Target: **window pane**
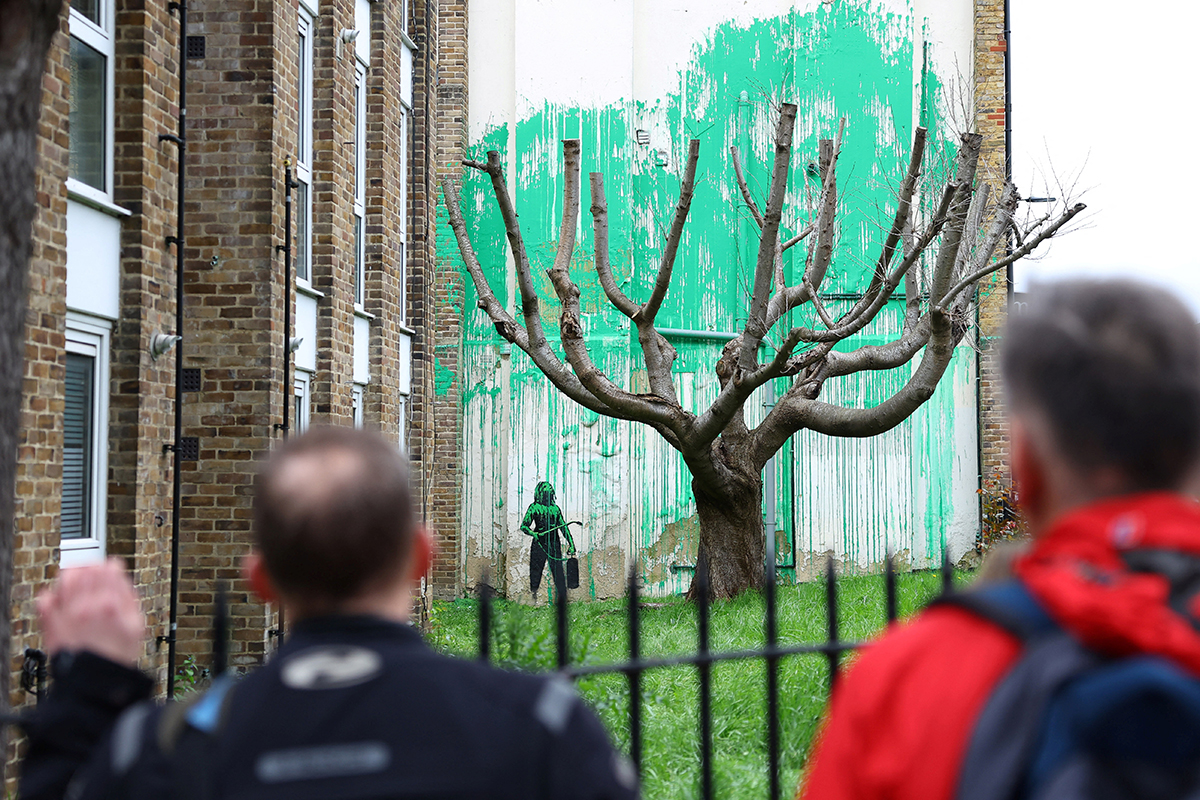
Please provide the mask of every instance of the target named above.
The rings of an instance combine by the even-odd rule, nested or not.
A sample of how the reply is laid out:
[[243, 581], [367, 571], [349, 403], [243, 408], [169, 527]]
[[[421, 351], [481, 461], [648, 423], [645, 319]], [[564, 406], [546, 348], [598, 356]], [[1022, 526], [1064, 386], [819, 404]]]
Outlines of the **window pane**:
[[100, 18], [100, 0], [71, 0], [70, 5], [72, 10], [82, 15], [99, 26], [103, 27]]
[[400, 449], [404, 452], [408, 452], [408, 433], [409, 429], [408, 412], [408, 398], [402, 395], [398, 403], [399, 431], [399, 439]]
[[307, 28], [300, 30], [298, 45], [298, 90], [297, 94], [298, 102], [298, 133], [297, 142], [298, 148], [297, 163], [307, 164], [308, 148], [308, 128], [307, 123], [308, 87], [309, 83], [307, 65], [308, 41]]
[[354, 284], [354, 303], [363, 304], [364, 265], [362, 233], [362, 217], [355, 215], [354, 220], [354, 243], [355, 255]]
[[70, 134], [69, 170], [70, 176], [99, 190], [106, 191], [105, 171], [106, 159], [105, 125], [106, 119], [106, 57], [72, 36], [70, 42], [71, 67]]
[[309, 266], [309, 226], [308, 222], [309, 212], [309, 187], [306, 183], [300, 182], [297, 188], [297, 195], [293, 210], [296, 216], [296, 227], [294, 248], [296, 277], [303, 280], [308, 280], [310, 275]]
[[61, 518], [61, 538], [66, 539], [86, 538], [92, 535], [90, 514], [92, 471], [93, 395], [94, 358], [83, 355], [67, 353], [64, 415], [63, 484]]

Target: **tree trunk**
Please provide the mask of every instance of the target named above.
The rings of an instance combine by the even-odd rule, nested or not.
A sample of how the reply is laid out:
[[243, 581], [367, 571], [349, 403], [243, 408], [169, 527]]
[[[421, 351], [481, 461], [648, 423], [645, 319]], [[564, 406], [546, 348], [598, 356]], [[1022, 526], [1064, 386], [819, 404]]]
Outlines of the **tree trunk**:
[[[17, 446], [20, 420], [24, 346], [23, 324], [26, 305], [26, 274], [31, 251], [31, 228], [36, 208], [35, 189], [38, 117], [40, 113], [42, 77], [49, 44], [56, 29], [62, 0], [0, 0], [0, 602], [7, 613], [10, 597]], [[0, 618], [0, 711], [7, 712], [9, 695], [10, 619], [6, 612]], [[6, 749], [0, 725], [0, 753]]]
[[763, 585], [765, 560], [765, 536], [762, 509], [763, 483], [760, 474], [739, 476], [738, 485], [725, 492], [710, 493], [693, 481], [693, 489], [700, 525], [700, 538], [697, 562], [697, 573], [687, 597], [694, 600], [697, 595], [700, 564], [707, 564], [711, 598], [731, 598], [748, 589], [757, 589]]

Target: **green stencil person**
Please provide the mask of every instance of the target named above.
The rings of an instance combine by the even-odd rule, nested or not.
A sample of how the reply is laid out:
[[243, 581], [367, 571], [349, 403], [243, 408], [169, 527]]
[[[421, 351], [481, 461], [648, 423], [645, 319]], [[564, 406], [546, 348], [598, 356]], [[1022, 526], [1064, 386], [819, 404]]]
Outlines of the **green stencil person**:
[[568, 558], [576, 553], [575, 546], [560, 508], [556, 505], [554, 488], [550, 482], [542, 481], [537, 484], [534, 491], [534, 500], [527, 509], [521, 527], [522, 532], [533, 537], [530, 553], [530, 587], [535, 599], [540, 586], [545, 565], [549, 562], [550, 570], [557, 593], [566, 593], [566, 583], [563, 564], [565, 560], [561, 548], [560, 533], [566, 536]]

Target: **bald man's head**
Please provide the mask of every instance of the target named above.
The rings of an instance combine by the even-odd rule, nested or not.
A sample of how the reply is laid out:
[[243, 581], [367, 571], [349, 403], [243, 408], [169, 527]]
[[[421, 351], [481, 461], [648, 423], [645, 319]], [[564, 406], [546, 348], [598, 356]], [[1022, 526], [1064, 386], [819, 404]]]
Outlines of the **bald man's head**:
[[413, 512], [406, 460], [395, 447], [373, 433], [353, 429], [328, 427], [316, 428], [276, 449], [257, 478], [254, 502], [256, 540], [267, 571], [278, 590], [287, 596], [325, 605], [356, 598], [401, 579], [416, 526]]

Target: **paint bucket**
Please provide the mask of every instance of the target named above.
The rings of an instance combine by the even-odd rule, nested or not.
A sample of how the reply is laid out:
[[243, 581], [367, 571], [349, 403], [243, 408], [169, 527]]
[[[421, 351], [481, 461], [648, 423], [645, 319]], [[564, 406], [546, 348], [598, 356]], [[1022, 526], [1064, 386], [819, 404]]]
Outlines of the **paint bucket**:
[[567, 585], [569, 589], [577, 589], [579, 586], [579, 566], [577, 557], [570, 557], [566, 563], [566, 571]]

